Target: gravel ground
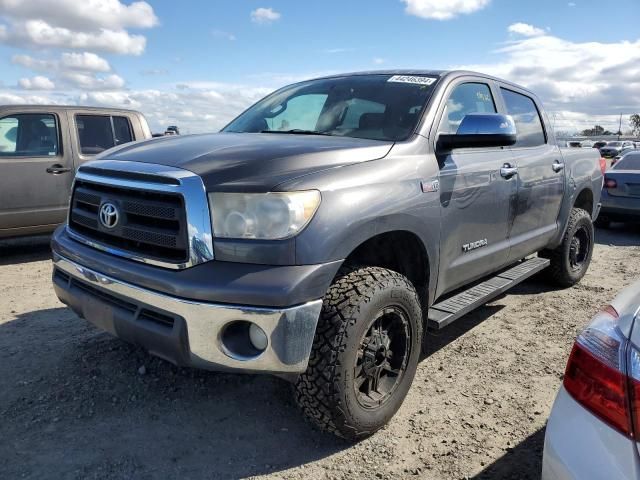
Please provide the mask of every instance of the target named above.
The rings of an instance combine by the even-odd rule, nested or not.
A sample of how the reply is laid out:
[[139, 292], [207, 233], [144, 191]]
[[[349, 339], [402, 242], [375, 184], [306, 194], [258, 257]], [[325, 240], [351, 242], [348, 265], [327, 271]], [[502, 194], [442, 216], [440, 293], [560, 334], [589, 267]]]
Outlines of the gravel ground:
[[353, 446], [316, 431], [306, 424], [293, 404], [287, 383], [276, 378], [222, 374], [177, 368], [90, 326], [58, 303], [50, 286], [51, 263], [46, 239], [0, 242], [0, 478], [72, 479], [301, 478], [427, 478], [539, 478], [545, 422], [561, 379], [573, 337], [597, 309], [640, 275], [640, 228], [619, 226], [609, 231], [599, 230], [592, 266], [582, 283], [572, 289], [554, 290], [534, 278], [433, 336], [406, 401], [390, 425], [369, 439]]

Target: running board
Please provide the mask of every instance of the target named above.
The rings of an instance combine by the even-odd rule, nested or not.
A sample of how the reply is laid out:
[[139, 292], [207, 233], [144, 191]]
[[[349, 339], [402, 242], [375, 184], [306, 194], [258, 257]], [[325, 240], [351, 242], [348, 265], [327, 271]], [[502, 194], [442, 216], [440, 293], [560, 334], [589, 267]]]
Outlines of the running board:
[[441, 329], [473, 310], [503, 293], [507, 290], [549, 266], [550, 260], [538, 257], [534, 257], [523, 261], [472, 287], [433, 305], [428, 311], [428, 327], [432, 329]]

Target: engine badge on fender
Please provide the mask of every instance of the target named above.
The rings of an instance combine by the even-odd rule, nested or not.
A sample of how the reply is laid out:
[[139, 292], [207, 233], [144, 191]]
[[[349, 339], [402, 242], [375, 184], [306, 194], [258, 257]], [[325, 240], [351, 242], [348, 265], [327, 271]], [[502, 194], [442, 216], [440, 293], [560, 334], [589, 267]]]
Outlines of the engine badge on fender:
[[439, 180], [435, 180], [433, 181], [422, 181], [421, 183], [421, 187], [423, 192], [426, 193], [438, 192], [439, 190]]

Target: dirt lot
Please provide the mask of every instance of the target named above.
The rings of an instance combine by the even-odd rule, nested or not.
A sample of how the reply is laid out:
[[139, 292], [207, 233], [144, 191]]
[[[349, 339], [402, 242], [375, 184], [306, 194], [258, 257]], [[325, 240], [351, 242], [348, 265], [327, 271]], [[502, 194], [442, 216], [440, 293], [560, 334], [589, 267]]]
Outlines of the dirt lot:
[[412, 390], [398, 415], [386, 429], [354, 446], [313, 430], [293, 407], [287, 383], [270, 377], [228, 375], [176, 368], [91, 327], [58, 303], [50, 287], [51, 266], [46, 239], [0, 243], [0, 478], [140, 479], [155, 478], [405, 478], [539, 478], [545, 424], [574, 335], [596, 310], [640, 274], [640, 229], [619, 227], [609, 231], [597, 231], [597, 244], [590, 272], [579, 286], [559, 292], [534, 279], [430, 338], [430, 352], [421, 363]]

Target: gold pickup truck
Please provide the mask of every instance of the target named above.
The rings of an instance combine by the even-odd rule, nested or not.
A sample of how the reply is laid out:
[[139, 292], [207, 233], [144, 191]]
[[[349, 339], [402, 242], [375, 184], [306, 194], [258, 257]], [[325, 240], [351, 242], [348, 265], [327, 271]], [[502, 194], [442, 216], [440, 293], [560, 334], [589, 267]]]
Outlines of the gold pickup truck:
[[145, 118], [141, 113], [127, 110], [70, 106], [0, 105], [0, 238], [52, 232], [56, 226], [65, 221], [74, 173], [78, 166], [109, 148], [136, 140], [151, 138], [151, 133]]

